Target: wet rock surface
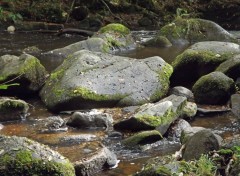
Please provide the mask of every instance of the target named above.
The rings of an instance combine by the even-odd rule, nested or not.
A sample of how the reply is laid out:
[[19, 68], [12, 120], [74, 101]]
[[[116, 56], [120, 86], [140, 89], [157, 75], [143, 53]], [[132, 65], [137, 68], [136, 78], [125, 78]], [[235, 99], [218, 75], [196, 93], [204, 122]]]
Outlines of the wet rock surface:
[[240, 94], [233, 94], [231, 97], [231, 110], [236, 117], [239, 118], [240, 118]]

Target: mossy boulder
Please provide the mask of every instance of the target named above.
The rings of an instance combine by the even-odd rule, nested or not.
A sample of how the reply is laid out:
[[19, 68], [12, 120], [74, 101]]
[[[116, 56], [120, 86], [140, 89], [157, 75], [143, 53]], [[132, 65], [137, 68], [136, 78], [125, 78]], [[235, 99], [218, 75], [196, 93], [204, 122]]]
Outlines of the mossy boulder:
[[136, 48], [136, 44], [131, 34], [130, 30], [126, 27], [124, 25], [120, 24], [113, 23], [103, 27], [99, 29], [99, 31], [95, 33], [92, 37], [82, 41], [75, 43], [72, 44], [65, 47], [56, 49], [45, 53], [42, 57], [45, 59], [57, 59], [61, 61], [61, 62], [67, 57], [75, 52], [82, 50], [87, 50], [96, 52], [111, 53], [113, 54], [119, 51], [134, 49]]
[[58, 67], [50, 76], [40, 93], [42, 100], [48, 108], [54, 111], [59, 111], [75, 109], [90, 108], [105, 107], [122, 106], [141, 105], [145, 103], [157, 101], [167, 93], [169, 86], [169, 78], [172, 72], [172, 67], [159, 57], [152, 57], [140, 60], [96, 52], [91, 52], [86, 50], [82, 50], [73, 54], [65, 60], [63, 64]]
[[227, 60], [232, 58], [240, 52], [239, 45], [234, 43], [222, 42], [211, 41], [209, 42], [200, 42], [193, 45], [182, 53], [183, 54], [178, 55], [172, 63], [172, 65], [174, 69], [174, 71], [171, 77], [171, 84], [172, 86], [179, 85], [188, 85], [193, 83], [202, 76], [209, 73], [213, 71], [223, 62]]
[[46, 79], [46, 73], [47, 75], [45, 68], [42, 66], [37, 58], [28, 54], [23, 54], [19, 57], [12, 55], [5, 55], [0, 57], [0, 84], [5, 82], [12, 83], [17, 83], [21, 84], [18, 86], [11, 86], [7, 88], [9, 89], [4, 90], [0, 90], [0, 94], [3, 95], [25, 95], [35, 93], [41, 88], [44, 83]]
[[135, 147], [133, 146], [148, 144], [153, 143], [157, 141], [162, 139], [163, 138], [161, 134], [156, 130], [151, 130], [153, 131], [145, 131], [137, 133], [123, 140], [123, 144], [129, 147]]
[[63, 156], [47, 147], [29, 139], [22, 137], [18, 137], [14, 136], [10, 137], [1, 135], [0, 138], [0, 147], [1, 151], [0, 158], [0, 175], [5, 175], [18, 176], [22, 175], [27, 176], [31, 176], [35, 175], [42, 176], [46, 175], [53, 176], [75, 176], [75, 171], [73, 165]]
[[131, 31], [125, 26], [121, 24], [115, 23], [111, 23], [113, 24], [109, 24], [99, 29], [99, 30], [93, 37], [93, 38], [97, 37], [98, 38], [102, 38], [107, 44], [107, 46], [104, 46], [104, 51], [108, 53], [113, 53], [119, 51], [132, 49], [136, 48], [136, 44], [131, 34]]
[[178, 17], [172, 23], [168, 24], [161, 28], [158, 34], [158, 35], [167, 37], [170, 41], [170, 42], [174, 44], [181, 43], [185, 44], [188, 43], [193, 43], [203, 41], [214, 41], [237, 42], [237, 40], [233, 35], [229, 33], [220, 26], [217, 24], [211, 21], [202, 19], [192, 19], [194, 18], [189, 19], [185, 19]]
[[222, 72], [223, 73], [229, 77], [235, 80], [239, 77], [240, 77], [240, 55], [236, 55], [235, 57], [227, 60], [219, 65], [216, 69], [216, 71]]
[[180, 115], [186, 103], [186, 97], [172, 95], [156, 103], [151, 103], [142, 105], [129, 119], [125, 120], [119, 122], [114, 125], [114, 128], [118, 130], [128, 130], [132, 131], [151, 130], [155, 129], [157, 130], [163, 135], [164, 135], [171, 123], [177, 119]]
[[230, 97], [235, 91], [235, 85], [233, 80], [222, 73], [220, 72], [213, 72], [211, 73], [201, 77], [194, 85], [193, 87], [193, 91], [195, 99], [196, 102], [200, 104], [224, 104], [228, 101]]
[[26, 117], [28, 112], [29, 106], [25, 101], [21, 100], [14, 99], [12, 98], [0, 97], [0, 119], [1, 123], [3, 121], [20, 120]]

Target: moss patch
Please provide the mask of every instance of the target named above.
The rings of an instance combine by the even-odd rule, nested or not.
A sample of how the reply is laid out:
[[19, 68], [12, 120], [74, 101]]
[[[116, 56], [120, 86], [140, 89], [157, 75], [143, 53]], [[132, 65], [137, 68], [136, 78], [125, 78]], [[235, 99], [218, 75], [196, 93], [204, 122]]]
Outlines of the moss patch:
[[0, 175], [5, 176], [10, 176], [8, 175], [15, 176], [31, 176], [35, 175], [42, 176], [48, 175], [55, 176], [75, 176], [75, 172], [73, 167], [71, 163], [59, 163], [51, 161], [44, 161], [39, 159], [33, 158], [32, 153], [31, 151], [27, 150], [21, 150], [17, 152], [15, 156], [13, 156], [6, 154], [0, 157], [0, 166], [1, 164], [0, 171]]
[[98, 32], [100, 33], [115, 32], [120, 33], [118, 34], [126, 35], [130, 34], [130, 29], [129, 29], [123, 25], [121, 24], [115, 23], [111, 23], [113, 24], [109, 24], [101, 28]]

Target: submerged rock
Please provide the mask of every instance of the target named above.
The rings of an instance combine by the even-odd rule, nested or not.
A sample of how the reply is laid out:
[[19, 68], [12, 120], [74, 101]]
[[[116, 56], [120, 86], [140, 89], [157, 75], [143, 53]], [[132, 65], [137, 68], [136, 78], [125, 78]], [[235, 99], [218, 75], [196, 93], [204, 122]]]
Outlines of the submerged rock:
[[0, 146], [1, 150], [0, 155], [0, 175], [9, 175], [13, 176], [22, 175], [28, 176], [37, 175], [39, 176], [50, 175], [75, 176], [74, 166], [69, 162], [70, 161], [58, 153], [45, 146], [24, 137], [18, 137], [14, 136], [10, 137], [1, 135], [0, 138]]
[[0, 97], [0, 120], [1, 122], [5, 121], [20, 120], [24, 119], [27, 115], [29, 107], [29, 106], [25, 101], [21, 100], [19, 100], [11, 98], [4, 97]]
[[35, 93], [41, 88], [44, 83], [46, 79], [46, 71], [44, 67], [42, 66], [37, 58], [28, 54], [23, 54], [19, 57], [12, 55], [5, 55], [0, 57], [0, 84], [5, 82], [12, 83], [18, 83], [21, 85], [7, 87], [9, 88], [5, 90], [0, 90], [0, 94], [3, 95], [5, 94], [10, 95], [17, 96], [15, 95], [22, 96], [30, 94]]
[[227, 60], [232, 58], [239, 53], [240, 53], [240, 47], [238, 44], [232, 43], [222, 42], [211, 41], [207, 42], [200, 42], [193, 45], [188, 49], [186, 50], [181, 54], [176, 57], [172, 64], [174, 71], [171, 77], [171, 84], [172, 86], [181, 85], [189, 85], [189, 83], [193, 83], [202, 76], [209, 73], [213, 71], [223, 62]]
[[211, 21], [202, 19], [190, 19], [176, 18], [176, 20], [169, 24], [168, 24], [161, 28], [158, 35], [161, 35], [167, 37], [171, 42], [175, 44], [178, 43], [193, 43], [203, 41], [218, 41], [233, 42], [237, 42], [237, 38], [236, 40], [233, 35], [229, 33], [220, 26], [217, 24]]
[[177, 119], [180, 115], [182, 112], [182, 110], [186, 103], [186, 98], [180, 96], [172, 95], [156, 103], [151, 103], [143, 105], [133, 114], [131, 118], [119, 122], [114, 125], [114, 128], [118, 130], [128, 130], [132, 131], [151, 130], [155, 129], [157, 130], [163, 135], [167, 130], [171, 123]]
[[123, 140], [123, 144], [129, 147], [133, 147], [139, 145], [141, 145], [150, 144], [162, 139], [163, 138], [161, 134], [156, 130], [151, 130], [153, 131], [145, 131], [137, 133]]
[[39, 124], [38, 126], [41, 126], [39, 127], [41, 131], [42, 132], [56, 132], [67, 131], [68, 129], [66, 125], [65, 126], [65, 121], [59, 116], [51, 116], [45, 119], [40, 123]]
[[67, 122], [67, 125], [74, 127], [81, 128], [107, 128], [112, 126], [113, 120], [111, 115], [106, 113], [102, 113], [102, 112], [95, 110], [97, 111], [92, 110], [92, 111], [84, 113], [82, 112], [74, 112], [74, 113]]
[[70, 57], [52, 73], [40, 93], [41, 98], [48, 108], [54, 111], [60, 111], [76, 109], [90, 108], [105, 107], [122, 106], [141, 105], [148, 102], [157, 101], [167, 93], [169, 86], [169, 78], [172, 72], [172, 67], [161, 58], [156, 56], [140, 60], [124, 57], [83, 50], [75, 53]]
[[224, 104], [228, 101], [230, 97], [235, 91], [235, 85], [233, 80], [222, 73], [220, 72], [213, 72], [209, 74], [202, 77], [195, 83], [193, 87], [193, 91], [195, 99], [196, 102], [202, 104]]

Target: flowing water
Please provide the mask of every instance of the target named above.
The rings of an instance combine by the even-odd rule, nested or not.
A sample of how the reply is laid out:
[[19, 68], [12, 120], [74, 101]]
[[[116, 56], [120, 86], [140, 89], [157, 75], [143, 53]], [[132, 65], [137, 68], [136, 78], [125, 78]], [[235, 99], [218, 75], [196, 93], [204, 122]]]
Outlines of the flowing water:
[[[103, 143], [116, 153], [120, 162], [117, 168], [100, 172], [96, 175], [121, 176], [129, 175], [140, 170], [143, 164], [151, 157], [174, 153], [180, 146], [180, 144], [174, 140], [170, 141], [165, 139], [151, 146], [147, 146], [143, 149], [138, 149], [130, 150], [123, 147], [120, 142], [120, 138], [113, 139], [108, 137], [108, 132], [100, 129], [79, 130], [69, 127], [66, 132], [61, 132], [47, 133], [41, 130], [45, 123], [44, 119], [48, 117], [58, 115], [65, 119], [69, 118], [70, 115], [57, 114], [53, 114], [46, 109], [38, 97], [34, 97], [26, 100], [31, 105], [29, 117], [20, 121], [7, 122], [3, 123], [4, 127], [0, 132], [0, 134], [23, 136], [27, 137], [48, 145], [68, 158], [73, 162], [83, 157], [88, 156], [100, 147], [99, 142]], [[0, 32], [0, 55], [9, 54], [21, 55], [23, 49], [30, 46], [35, 46], [42, 50], [43, 52], [62, 47], [84, 39], [80, 36], [76, 35], [58, 36], [52, 34], [32, 33], [21, 33], [9, 34], [5, 32]], [[200, 126], [213, 129], [215, 132], [223, 137], [229, 137], [239, 133], [239, 125], [231, 113], [223, 113], [225, 114], [203, 115], [205, 116], [199, 115], [191, 120], [191, 126]], [[122, 53], [121, 55], [140, 59], [157, 55], [163, 58], [166, 62], [171, 63], [176, 56], [189, 46], [180, 45], [167, 48], [159, 48], [147, 47]], [[86, 141], [78, 143], [67, 142], [62, 140], [65, 136], [69, 136], [80, 135], [91, 135]], [[140, 31], [132, 33], [138, 38], [140, 42], [149, 38], [155, 35], [155, 31]], [[62, 61], [57, 60], [47, 60], [41, 57], [40, 60], [44, 66], [48, 66], [49, 70], [57, 67]], [[115, 118], [118, 118], [123, 114], [119, 113], [119, 109], [112, 109]]]

